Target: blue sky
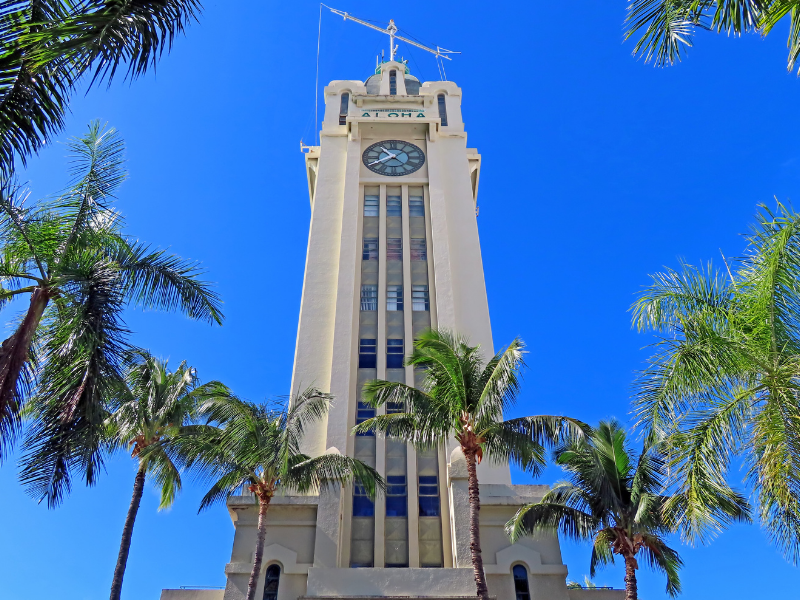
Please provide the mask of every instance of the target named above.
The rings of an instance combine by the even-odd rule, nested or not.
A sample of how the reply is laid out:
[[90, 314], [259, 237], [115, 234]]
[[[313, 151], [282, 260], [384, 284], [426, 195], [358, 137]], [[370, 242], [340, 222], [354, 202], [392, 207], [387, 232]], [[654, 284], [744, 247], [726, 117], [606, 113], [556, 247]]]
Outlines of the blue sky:
[[[588, 0], [565, 7], [563, 3], [432, 1], [419, 8], [348, 0], [335, 7], [378, 22], [394, 18], [399, 26], [421, 40], [464, 52], [447, 65], [447, 76], [461, 86], [469, 146], [482, 152], [479, 224], [495, 342], [500, 345], [520, 335], [531, 350], [519, 413], [556, 412], [592, 421], [613, 416], [627, 421], [631, 381], [646, 357], [649, 338], [631, 331], [628, 307], [650, 273], [684, 259], [693, 263], [739, 254], [758, 202], [791, 201], [800, 181], [800, 127], [796, 118], [800, 81], [785, 71], [785, 27], [778, 27], [769, 39], [699, 35], [687, 61], [675, 68], [656, 69], [633, 59], [622, 35], [625, 1]], [[282, 395], [289, 389], [310, 211], [299, 141], [312, 142], [318, 9], [314, 2], [207, 2], [205, 16], [159, 65], [156, 75], [75, 96], [65, 136], [81, 134], [90, 120], [98, 118], [118, 128], [127, 140], [130, 174], [117, 202], [131, 234], [181, 255], [201, 260], [225, 300], [226, 325], [213, 328], [171, 314], [130, 313], [135, 342], [174, 362], [189, 361], [204, 380], [220, 379], [251, 400]], [[2, 597], [17, 600], [57, 595], [64, 600], [98, 599], [108, 593], [135, 470], [132, 459], [120, 454], [95, 489], [76, 488], [63, 507], [50, 511], [29, 499], [17, 483], [13, 460], [0, 468], [0, 566]], [[157, 492], [148, 486], [136, 525], [123, 598], [158, 598], [161, 588], [188, 585], [222, 585], [234, 531], [224, 506], [196, 516], [201, 490], [189, 484], [172, 510], [157, 513]], [[778, 595], [796, 590], [797, 570], [784, 561], [756, 526], [737, 526], [706, 548], [682, 548], [684, 599]], [[367, 78], [386, 43], [382, 35], [329, 14], [323, 15], [319, 81]], [[26, 176], [36, 197], [54, 193], [66, 183], [65, 148], [56, 143], [32, 161]], [[572, 577], [582, 580], [588, 570], [589, 548], [565, 543], [562, 549]], [[435, 60], [401, 45], [413, 73], [424, 80], [438, 78]], [[664, 597], [664, 579], [641, 569], [640, 590], [643, 600]], [[599, 573], [597, 584], [623, 587], [620, 566]], [[557, 480], [559, 472], [551, 468], [541, 482]]]

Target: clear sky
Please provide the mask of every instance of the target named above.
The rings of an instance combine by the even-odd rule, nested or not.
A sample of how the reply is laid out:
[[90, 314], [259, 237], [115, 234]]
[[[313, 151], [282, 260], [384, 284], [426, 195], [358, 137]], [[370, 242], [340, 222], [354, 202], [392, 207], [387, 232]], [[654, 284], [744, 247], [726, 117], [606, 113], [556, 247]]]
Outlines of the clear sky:
[[[656, 69], [633, 59], [622, 37], [625, 0], [586, 0], [576, 3], [442, 1], [388, 5], [360, 0], [345, 0], [335, 7], [378, 22], [394, 18], [400, 28], [428, 43], [462, 51], [447, 67], [447, 77], [461, 86], [468, 144], [482, 152], [479, 225], [495, 343], [499, 346], [520, 335], [531, 350], [519, 413], [561, 412], [592, 422], [612, 415], [627, 422], [631, 381], [647, 355], [648, 337], [631, 331], [628, 308], [649, 274], [683, 258], [693, 263], [738, 254], [758, 202], [790, 201], [800, 182], [799, 80], [784, 70], [786, 26], [778, 27], [768, 40], [700, 34], [686, 62], [674, 68]], [[307, 240], [309, 204], [299, 140], [313, 143], [318, 6], [315, 2], [208, 0], [205, 15], [150, 77], [75, 96], [65, 135], [80, 135], [95, 117], [118, 127], [128, 144], [130, 176], [117, 202], [132, 235], [202, 262], [225, 300], [226, 324], [215, 329], [174, 315], [131, 313], [135, 342], [174, 362], [189, 361], [204, 380], [220, 379], [251, 400], [288, 394]], [[17, 483], [14, 460], [0, 468], [0, 596], [12, 600], [53, 597], [63, 600], [97, 599], [108, 594], [135, 472], [134, 462], [124, 454], [114, 459], [96, 489], [77, 488], [62, 507], [51, 511], [29, 499]], [[223, 505], [196, 516], [201, 490], [189, 484], [172, 510], [157, 513], [157, 492], [148, 486], [138, 515], [123, 593], [127, 599], [157, 599], [162, 588], [190, 585], [223, 585], [234, 530]], [[682, 548], [684, 593], [686, 600], [795, 594], [798, 574], [771, 546], [757, 526], [737, 526], [706, 548]], [[386, 41], [382, 35], [327, 13], [323, 15], [319, 81], [368, 78]], [[56, 192], [66, 183], [65, 148], [57, 143], [33, 160], [26, 176], [36, 197]], [[422, 80], [439, 79], [434, 59], [402, 44], [399, 51]], [[564, 543], [563, 553], [573, 579], [588, 573], [589, 547]], [[664, 597], [664, 579], [641, 569], [640, 586], [642, 600]], [[600, 572], [597, 584], [623, 587], [623, 570], [620, 566]], [[538, 482], [551, 482], [560, 476], [553, 468]], [[517, 473], [515, 483], [532, 481]]]

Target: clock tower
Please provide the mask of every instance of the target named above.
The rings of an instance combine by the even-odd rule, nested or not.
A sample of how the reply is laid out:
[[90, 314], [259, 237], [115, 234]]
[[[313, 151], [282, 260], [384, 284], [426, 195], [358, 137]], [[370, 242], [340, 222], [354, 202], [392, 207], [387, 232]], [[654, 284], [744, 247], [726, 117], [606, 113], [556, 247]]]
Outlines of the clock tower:
[[[454, 439], [439, 450], [421, 450], [390, 438], [351, 434], [354, 425], [375, 415], [375, 410], [360, 401], [363, 383], [377, 378], [417, 385], [419, 374], [402, 363], [418, 333], [428, 328], [446, 328], [467, 336], [489, 358], [494, 351], [477, 224], [477, 202], [482, 156], [468, 145], [461, 109], [462, 89], [448, 81], [420, 82], [403, 62], [387, 61], [365, 81], [332, 81], [324, 90], [324, 115], [318, 146], [303, 147], [310, 205], [310, 227], [292, 379], [293, 393], [312, 385], [333, 394], [336, 399], [326, 418], [306, 431], [304, 451], [314, 456], [334, 451], [361, 459], [376, 468], [388, 481], [388, 493], [373, 500], [352, 486], [321, 491], [320, 495], [275, 497], [271, 502], [258, 599], [277, 600], [404, 597], [449, 600], [476, 596], [469, 544], [467, 464]], [[512, 485], [508, 465], [479, 464], [483, 558], [490, 594], [501, 600], [576, 600], [576, 590], [568, 590], [557, 537], [527, 538], [511, 545], [502, 527], [521, 505], [539, 500], [548, 487], [540, 485]], [[237, 600], [244, 598], [252, 565], [258, 515], [254, 496], [239, 496], [227, 501], [235, 529], [231, 561], [226, 567], [226, 590], [193, 592], [192, 600]], [[165, 590], [162, 599], [190, 600], [178, 590]]]

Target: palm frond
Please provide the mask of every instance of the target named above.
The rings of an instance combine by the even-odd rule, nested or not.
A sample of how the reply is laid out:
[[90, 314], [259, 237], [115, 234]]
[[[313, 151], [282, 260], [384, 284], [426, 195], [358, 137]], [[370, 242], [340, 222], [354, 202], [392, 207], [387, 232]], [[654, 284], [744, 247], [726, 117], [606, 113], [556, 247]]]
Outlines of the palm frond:
[[76, 3], [51, 0], [28, 2], [10, 0], [0, 3], [0, 111], [0, 172], [7, 174], [13, 170], [15, 158], [23, 163], [62, 130], [70, 96], [77, 82], [87, 73], [92, 74], [91, 84], [112, 80], [121, 66], [128, 77], [133, 79], [154, 68], [159, 58], [199, 15], [201, 8], [199, 0], [158, 0], [107, 2], [103, 0], [88, 0]]
[[174, 255], [168, 255], [164, 250], [152, 250], [146, 245], [136, 242], [131, 242], [118, 248], [115, 259], [119, 266], [126, 297], [130, 298], [133, 305], [144, 308], [156, 308], [169, 311], [179, 310], [191, 318], [211, 323], [221, 324], [224, 316], [221, 310], [221, 300], [218, 294], [211, 289], [211, 284], [198, 278], [204, 273], [197, 262], [184, 260]]
[[556, 503], [543, 502], [523, 506], [505, 526], [508, 535], [513, 543], [522, 537], [544, 533], [552, 533], [557, 531], [569, 539], [578, 540], [585, 540], [590, 538], [595, 534], [598, 522], [593, 516], [570, 506]]
[[320, 489], [334, 484], [345, 485], [353, 482], [364, 488], [369, 496], [374, 497], [378, 491], [385, 491], [386, 483], [376, 470], [360, 460], [332, 452], [328, 452], [318, 457], [306, 459], [292, 465], [283, 484], [289, 489], [293, 489], [302, 494], [312, 490]]

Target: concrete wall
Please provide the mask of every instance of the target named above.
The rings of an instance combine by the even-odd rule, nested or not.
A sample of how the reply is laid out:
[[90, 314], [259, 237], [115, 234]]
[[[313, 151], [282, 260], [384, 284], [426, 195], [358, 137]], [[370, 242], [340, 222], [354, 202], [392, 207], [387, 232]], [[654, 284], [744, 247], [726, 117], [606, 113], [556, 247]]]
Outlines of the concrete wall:
[[568, 589], [568, 596], [569, 600], [623, 600], [625, 596], [625, 591], [620, 589], [615, 589], [611, 590], [605, 589]]
[[162, 600], [223, 600], [224, 590], [200, 589], [193, 590], [187, 589], [163, 589], [160, 598]]

